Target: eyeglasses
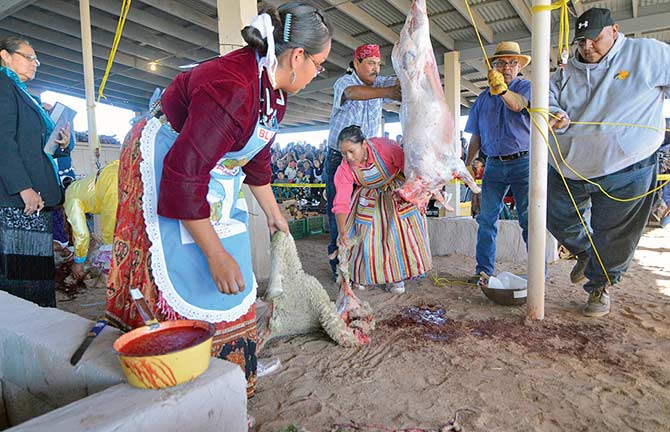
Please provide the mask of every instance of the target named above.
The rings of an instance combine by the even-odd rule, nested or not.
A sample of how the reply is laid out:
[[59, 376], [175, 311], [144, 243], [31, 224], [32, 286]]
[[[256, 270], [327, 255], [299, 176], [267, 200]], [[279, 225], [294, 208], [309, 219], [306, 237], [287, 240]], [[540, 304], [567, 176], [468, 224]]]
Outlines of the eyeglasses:
[[508, 66], [511, 68], [513, 68], [519, 65], [519, 61], [517, 60], [513, 60], [509, 62], [508, 62], [501, 60], [496, 60], [492, 62], [492, 66], [499, 69], [503, 69]]
[[316, 69], [317, 75], [319, 75], [323, 72], [325, 71], [325, 67], [321, 66], [323, 65], [321, 64], [316, 63], [316, 62], [311, 54], [305, 53], [305, 54], [311, 61], [315, 67]]
[[18, 54], [30, 62], [34, 62], [39, 68], [40, 64], [41, 64], [36, 55], [30, 55], [23, 53], [19, 51], [14, 51], [13, 54]]

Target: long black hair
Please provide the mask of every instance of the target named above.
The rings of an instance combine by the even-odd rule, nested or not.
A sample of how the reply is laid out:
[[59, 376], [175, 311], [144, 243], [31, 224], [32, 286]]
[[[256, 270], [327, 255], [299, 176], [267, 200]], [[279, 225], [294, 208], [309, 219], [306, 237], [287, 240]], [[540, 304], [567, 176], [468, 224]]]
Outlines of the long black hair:
[[[324, 50], [332, 37], [333, 30], [331, 24], [317, 8], [302, 2], [293, 1], [277, 7], [264, 3], [259, 6], [258, 14], [267, 13], [271, 18], [274, 29], [275, 52], [277, 56], [287, 50], [297, 48], [304, 48], [307, 53], [315, 54]], [[245, 26], [241, 32], [242, 36], [246, 43], [258, 51], [260, 55], [265, 56], [267, 52], [267, 43], [258, 30], [251, 26]], [[289, 18], [287, 24], [287, 14]]]
[[342, 144], [345, 141], [349, 141], [355, 144], [362, 144], [365, 138], [361, 128], [357, 125], [351, 125], [344, 128], [339, 134], [337, 140], [338, 146]]

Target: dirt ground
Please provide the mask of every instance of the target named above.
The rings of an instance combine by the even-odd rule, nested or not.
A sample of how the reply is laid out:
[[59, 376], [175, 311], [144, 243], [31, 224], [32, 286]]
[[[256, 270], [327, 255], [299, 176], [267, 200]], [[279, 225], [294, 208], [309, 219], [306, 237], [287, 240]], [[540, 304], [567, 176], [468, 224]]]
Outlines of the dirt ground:
[[[612, 313], [601, 319], [584, 318], [580, 312], [586, 296], [581, 287], [570, 283], [568, 274], [574, 261], [561, 261], [549, 266], [544, 321], [525, 324], [525, 307], [502, 307], [489, 302], [477, 288], [456, 282], [437, 288], [429, 278], [408, 283], [405, 295], [391, 295], [379, 289], [356, 292], [359, 297], [374, 306], [377, 324], [368, 346], [358, 349], [343, 349], [320, 334], [271, 341], [260, 355], [262, 359], [279, 358], [283, 367], [277, 372], [260, 379], [256, 395], [249, 401], [249, 413], [256, 418], [256, 432], [275, 432], [293, 424], [308, 431], [365, 431], [436, 430], [455, 421], [465, 431], [670, 431], [670, 275], [670, 230], [649, 229], [641, 241], [626, 279], [612, 291]], [[334, 299], [336, 288], [329, 280], [329, 270], [325, 254], [326, 236], [317, 236], [297, 241], [304, 267], [321, 281]], [[104, 289], [81, 290], [73, 299], [59, 293], [59, 307], [96, 320], [104, 311]], [[434, 257], [434, 269], [451, 281], [467, 278], [474, 270], [474, 259], [461, 256]], [[495, 271], [525, 272], [525, 267], [502, 262]]]

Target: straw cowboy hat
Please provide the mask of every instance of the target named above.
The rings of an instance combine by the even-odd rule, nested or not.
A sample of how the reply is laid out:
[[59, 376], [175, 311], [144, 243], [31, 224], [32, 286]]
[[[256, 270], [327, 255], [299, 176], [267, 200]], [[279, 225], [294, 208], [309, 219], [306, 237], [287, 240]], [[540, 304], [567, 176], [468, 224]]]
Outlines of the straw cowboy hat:
[[507, 41], [505, 42], [500, 42], [496, 47], [495, 53], [489, 59], [490, 64], [495, 58], [502, 57], [514, 57], [518, 58], [519, 64], [519, 70], [520, 70], [527, 66], [531, 60], [531, 56], [520, 54], [520, 45], [516, 42]]

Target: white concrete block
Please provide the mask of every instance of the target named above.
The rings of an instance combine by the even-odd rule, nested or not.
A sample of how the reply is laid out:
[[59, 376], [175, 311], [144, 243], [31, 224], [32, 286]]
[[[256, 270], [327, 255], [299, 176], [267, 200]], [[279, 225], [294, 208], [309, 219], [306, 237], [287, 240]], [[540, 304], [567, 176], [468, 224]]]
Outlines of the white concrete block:
[[35, 432], [40, 431], [61, 432], [113, 432], [135, 430], [139, 431], [158, 430], [200, 432], [198, 431], [241, 432], [246, 431], [246, 414], [247, 410], [246, 383], [242, 370], [235, 364], [217, 359], [212, 359], [208, 370], [195, 380], [176, 387], [160, 390], [143, 390], [134, 388], [126, 384], [120, 384], [15, 427], [6, 432]]
[[25, 385], [25, 372], [23, 364], [23, 357], [21, 353], [21, 345], [17, 337], [13, 334], [9, 334], [3, 333], [0, 327], [0, 343], [2, 347], [0, 351], [0, 377], [6, 380], [10, 380], [19, 385]]
[[9, 425], [17, 425], [38, 416], [40, 416], [51, 411], [55, 408], [33, 395], [24, 388], [15, 384], [8, 380], [3, 380], [2, 391], [2, 398], [5, 404], [5, 408]]
[[[439, 256], [457, 254], [475, 257], [476, 247], [478, 224], [472, 217], [442, 218], [427, 217], [432, 255]], [[516, 220], [498, 220], [498, 233], [496, 239], [496, 260], [523, 264], [527, 264], [527, 255], [526, 246], [523, 240], [521, 228]], [[557, 242], [547, 230], [546, 235], [546, 258], [549, 263], [558, 258]]]

